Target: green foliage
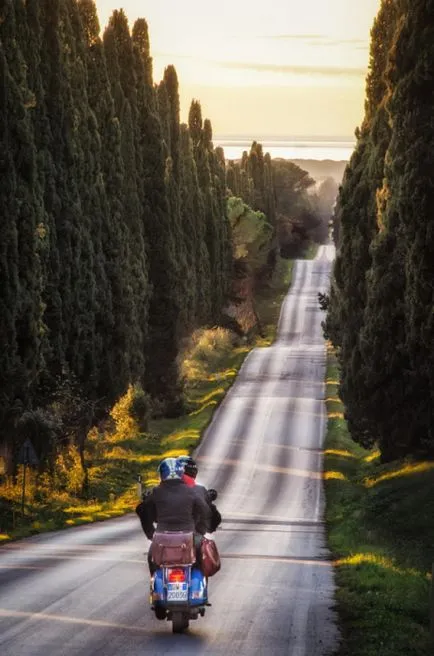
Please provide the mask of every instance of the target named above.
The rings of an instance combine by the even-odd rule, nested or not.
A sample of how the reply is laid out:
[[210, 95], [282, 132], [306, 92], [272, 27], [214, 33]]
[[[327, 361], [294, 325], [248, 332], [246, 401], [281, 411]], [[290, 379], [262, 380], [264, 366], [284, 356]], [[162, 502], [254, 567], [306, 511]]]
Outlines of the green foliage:
[[79, 450], [75, 445], [70, 445], [59, 454], [55, 462], [54, 469], [53, 483], [56, 488], [63, 490], [75, 497], [80, 496], [85, 480], [85, 473], [82, 466]]
[[229, 162], [226, 172], [226, 185], [231, 195], [240, 198], [255, 211], [263, 212], [274, 231], [266, 263], [261, 273], [262, 278], [271, 277], [278, 250], [285, 257], [303, 257], [312, 242], [321, 243], [328, 238], [328, 224], [334, 199], [330, 199], [330, 181], [320, 189], [317, 196], [310, 191], [315, 182], [306, 171], [289, 161], [279, 159], [272, 160], [269, 153], [263, 154], [262, 145], [254, 140], [249, 153], [244, 152], [240, 162]]
[[[195, 103], [191, 129], [180, 125], [177, 71], [169, 65], [157, 94], [154, 87], [147, 21], [139, 19], [130, 30], [124, 10], [113, 11], [102, 38], [94, 0], [22, 0], [2, 4], [0, 25], [1, 123], [0, 139], [1, 207], [3, 219], [0, 229], [1, 388], [0, 413], [0, 448], [6, 459], [8, 473], [14, 474], [14, 454], [23, 428], [34, 436], [47, 463], [54, 456], [48, 424], [52, 415], [63, 428], [65, 444], [76, 444], [82, 458], [87, 427], [105, 415], [109, 407], [132, 385], [139, 385], [173, 413], [182, 409], [182, 393], [177, 362], [183, 337], [205, 323], [218, 321], [232, 274], [230, 231], [226, 210], [225, 166], [223, 154], [213, 148], [211, 122], [202, 122], [200, 104]], [[137, 406], [141, 423], [146, 424], [148, 400], [145, 394]]]
[[129, 385], [127, 392], [117, 402], [110, 411], [110, 415], [115, 423], [115, 431], [116, 439], [125, 439], [134, 438], [139, 434], [147, 430], [151, 410], [149, 397], [144, 391], [140, 384]]
[[333, 554], [337, 586], [337, 608], [344, 640], [339, 648], [338, 655], [376, 656], [380, 647], [381, 653], [390, 656], [425, 656], [431, 653], [429, 633], [429, 575], [434, 554], [433, 496], [431, 492], [434, 479], [434, 462], [397, 461], [392, 464], [382, 465], [378, 451], [366, 451], [352, 441], [343, 414], [343, 406], [337, 397], [339, 372], [333, 352], [329, 352], [326, 384], [327, 388], [328, 427], [325, 448], [325, 468], [326, 514], [328, 542]]
[[228, 214], [231, 227], [232, 239], [233, 255], [235, 262], [238, 267], [244, 267], [251, 272], [257, 272], [265, 263], [267, 258], [273, 231], [272, 226], [268, 223], [264, 214], [258, 211], [254, 211], [242, 201], [243, 200], [232, 196], [228, 198]]
[[200, 384], [201, 380], [205, 379], [222, 366], [227, 359], [234, 347], [235, 343], [235, 334], [228, 330], [223, 328], [215, 328], [211, 329], [198, 329], [192, 333], [184, 350], [182, 356], [181, 372], [184, 379], [189, 385]]
[[407, 10], [401, 19], [397, 33], [388, 79], [390, 90], [389, 113], [394, 135], [390, 148], [391, 160], [388, 179], [386, 183], [391, 198], [387, 212], [390, 217], [398, 215], [402, 239], [405, 246], [405, 266], [406, 280], [404, 297], [406, 346], [413, 376], [409, 382], [413, 414], [407, 435], [398, 434], [404, 453], [434, 454], [434, 356], [432, 347], [434, 335], [433, 311], [434, 297], [433, 281], [434, 269], [433, 233], [434, 227], [434, 195], [432, 170], [434, 146], [434, 126], [432, 118], [434, 107], [433, 71], [432, 63], [434, 56], [434, 9], [431, 2], [419, 1], [407, 5]]
[[431, 118], [434, 102], [432, 71], [428, 63], [433, 55], [432, 7], [424, 0], [415, 4], [383, 0], [372, 31], [370, 70], [367, 80], [367, 94], [364, 123], [357, 133], [357, 146], [344, 177], [337, 208], [339, 250], [335, 265], [326, 330], [339, 350], [342, 378], [340, 391], [353, 438], [365, 445], [379, 443], [383, 462], [412, 454], [420, 457], [434, 454], [432, 371], [432, 273], [431, 230], [433, 203], [431, 175], [434, 132]]
[[208, 263], [210, 276], [209, 280], [210, 312], [207, 320], [215, 322], [220, 319], [221, 310], [227, 295], [231, 273], [231, 250], [229, 226], [226, 210], [226, 198], [225, 165], [221, 149], [214, 150], [212, 142], [212, 126], [208, 118], [203, 121], [201, 107], [199, 101], [193, 100], [190, 107], [188, 125], [192, 143], [192, 147], [196, 168], [199, 191], [203, 211], [204, 231], [203, 236], [208, 256]]
[[140, 432], [146, 432], [148, 429], [148, 425], [152, 409], [152, 404], [150, 396], [144, 391], [140, 384], [136, 383], [133, 387], [131, 403], [129, 408], [131, 416], [137, 423], [138, 428]]
[[20, 47], [28, 36], [22, 25], [24, 6], [20, 3], [7, 3], [2, 6], [0, 33], [0, 208], [0, 324], [1, 353], [0, 358], [0, 444], [4, 444], [9, 470], [13, 464], [13, 431], [21, 410], [29, 403], [36, 390], [36, 382], [43, 366], [43, 352], [45, 333], [43, 314], [41, 253], [43, 248], [44, 222], [43, 200], [37, 174], [37, 160], [34, 131], [31, 115], [35, 102], [35, 97], [28, 83], [24, 56]]

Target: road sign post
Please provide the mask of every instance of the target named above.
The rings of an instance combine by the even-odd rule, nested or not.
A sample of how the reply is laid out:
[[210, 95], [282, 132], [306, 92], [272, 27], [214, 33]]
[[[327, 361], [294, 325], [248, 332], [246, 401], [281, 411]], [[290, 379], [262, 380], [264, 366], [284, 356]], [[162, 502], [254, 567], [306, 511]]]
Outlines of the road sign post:
[[22, 494], [21, 513], [24, 518], [25, 510], [25, 494], [26, 478], [27, 462], [25, 462], [23, 466], [23, 475]]
[[39, 459], [36, 454], [35, 450], [29, 438], [27, 438], [22, 445], [18, 455], [18, 464], [23, 464], [23, 480], [22, 489], [21, 512], [23, 518], [25, 514], [25, 500], [26, 484], [26, 480], [27, 466], [32, 465], [37, 466], [39, 463]]
[[430, 633], [432, 645], [434, 646], [434, 562], [432, 565], [431, 587], [430, 592]]
[[142, 494], [143, 490], [142, 479], [141, 475], [138, 475], [137, 490], [137, 494], [139, 499], [142, 499]]

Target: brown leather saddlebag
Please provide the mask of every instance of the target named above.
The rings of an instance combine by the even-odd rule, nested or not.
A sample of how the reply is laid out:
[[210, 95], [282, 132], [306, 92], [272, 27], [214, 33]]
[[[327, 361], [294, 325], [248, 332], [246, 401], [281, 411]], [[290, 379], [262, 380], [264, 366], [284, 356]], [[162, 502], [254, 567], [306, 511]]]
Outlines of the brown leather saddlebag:
[[219, 554], [218, 549], [216, 543], [212, 540], [208, 539], [204, 537], [201, 543], [201, 558], [202, 562], [201, 567], [202, 571], [205, 576], [210, 577], [217, 573], [221, 568], [221, 563]]
[[158, 566], [164, 566], [194, 564], [195, 560], [195, 554], [193, 533], [175, 532], [164, 532], [160, 533], [155, 533], [152, 540], [151, 553], [153, 562]]

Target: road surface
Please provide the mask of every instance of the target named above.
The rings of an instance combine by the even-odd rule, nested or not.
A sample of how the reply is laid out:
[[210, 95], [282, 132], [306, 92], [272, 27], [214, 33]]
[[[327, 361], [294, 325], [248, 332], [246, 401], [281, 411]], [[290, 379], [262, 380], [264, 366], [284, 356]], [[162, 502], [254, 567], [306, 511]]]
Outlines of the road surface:
[[295, 266], [292, 285], [282, 308], [277, 341], [271, 348], [253, 350], [246, 359], [235, 383], [217, 412], [197, 453], [200, 469], [200, 481], [219, 490], [219, 507], [225, 520], [215, 536], [223, 559], [222, 571], [210, 581], [210, 599], [213, 605], [184, 635], [172, 635], [170, 622], [158, 622], [148, 608], [148, 578], [143, 558], [149, 544], [141, 532], [137, 517], [132, 516], [36, 537], [0, 548], [0, 655], [5, 656], [69, 656], [81, 654], [92, 656], [167, 654], [325, 656], [333, 652], [339, 638], [333, 611], [333, 573], [326, 548], [323, 521], [322, 450], [325, 426], [324, 384], [325, 352], [316, 293], [327, 289], [333, 247], [323, 246], [314, 261], [298, 261]]

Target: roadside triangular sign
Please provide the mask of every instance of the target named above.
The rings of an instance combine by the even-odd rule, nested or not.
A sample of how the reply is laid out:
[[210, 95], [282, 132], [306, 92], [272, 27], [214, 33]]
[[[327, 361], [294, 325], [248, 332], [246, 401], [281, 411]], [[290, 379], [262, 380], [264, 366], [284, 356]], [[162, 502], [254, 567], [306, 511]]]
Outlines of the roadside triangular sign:
[[39, 464], [39, 459], [31, 442], [29, 438], [26, 438], [20, 449], [18, 456], [18, 464], [22, 464], [33, 465], [35, 466]]

